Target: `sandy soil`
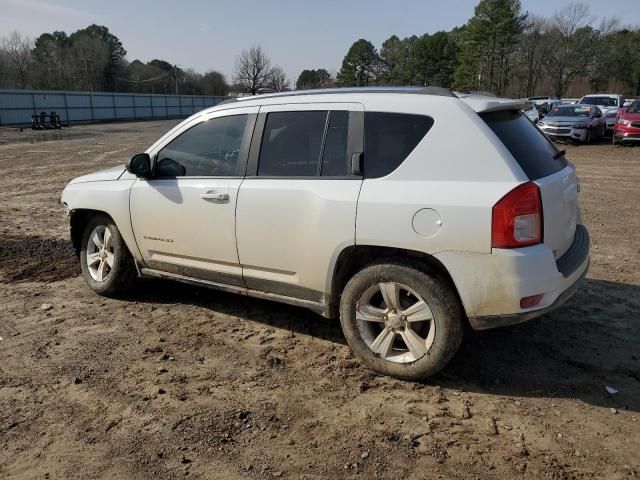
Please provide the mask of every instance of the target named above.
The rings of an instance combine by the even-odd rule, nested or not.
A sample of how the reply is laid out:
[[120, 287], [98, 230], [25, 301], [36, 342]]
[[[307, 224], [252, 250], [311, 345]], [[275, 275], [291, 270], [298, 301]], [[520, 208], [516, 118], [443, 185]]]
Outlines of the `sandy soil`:
[[[422, 383], [402, 382], [372, 373], [350, 354], [337, 324], [298, 308], [159, 281], [141, 283], [128, 299], [114, 300], [97, 297], [84, 284], [68, 243], [68, 226], [58, 203], [61, 190], [70, 178], [120, 163], [155, 140], [175, 122], [155, 122], [76, 127], [60, 133], [0, 131], [0, 372], [0, 478], [158, 479], [189, 477], [207, 479], [260, 478], [378, 478], [382, 479], [463, 478], [638, 478], [640, 466], [640, 149], [599, 145], [567, 148], [569, 158], [576, 163], [581, 180], [583, 216], [592, 236], [592, 265], [587, 285], [563, 309], [520, 326], [468, 335], [455, 360], [438, 376]], [[608, 394], [605, 385], [620, 391]]]

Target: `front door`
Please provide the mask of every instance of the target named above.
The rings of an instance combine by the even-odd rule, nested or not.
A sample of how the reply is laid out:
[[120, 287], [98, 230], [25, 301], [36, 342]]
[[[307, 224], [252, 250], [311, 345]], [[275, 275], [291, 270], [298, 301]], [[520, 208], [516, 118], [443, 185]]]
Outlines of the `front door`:
[[150, 153], [155, 160], [152, 179], [138, 179], [132, 187], [130, 199], [131, 218], [136, 241], [148, 268], [221, 283], [243, 286], [236, 245], [235, 224], [235, 213], [238, 190], [244, 176], [247, 154], [257, 109], [252, 107], [227, 110], [200, 117], [185, 125], [170, 139]]

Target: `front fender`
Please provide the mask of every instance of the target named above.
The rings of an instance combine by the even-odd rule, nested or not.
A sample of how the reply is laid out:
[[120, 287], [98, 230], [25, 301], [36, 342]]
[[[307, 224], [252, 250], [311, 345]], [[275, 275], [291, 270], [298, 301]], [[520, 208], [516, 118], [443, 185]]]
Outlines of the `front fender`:
[[70, 213], [79, 210], [92, 210], [104, 212], [113, 219], [121, 234], [130, 252], [137, 261], [141, 261], [142, 257], [136, 243], [131, 223], [129, 203], [131, 186], [135, 183], [135, 180], [123, 180], [119, 181], [96, 181], [84, 183], [71, 183], [63, 191], [61, 199], [66, 211]]

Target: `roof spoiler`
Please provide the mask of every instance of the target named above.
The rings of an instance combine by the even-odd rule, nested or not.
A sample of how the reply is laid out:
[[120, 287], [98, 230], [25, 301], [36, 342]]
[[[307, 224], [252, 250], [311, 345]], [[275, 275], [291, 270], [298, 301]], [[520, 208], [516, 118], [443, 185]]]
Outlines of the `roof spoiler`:
[[527, 100], [519, 99], [510, 99], [491, 97], [476, 95], [472, 95], [461, 98], [461, 100], [471, 107], [476, 113], [483, 113], [510, 110], [522, 110], [526, 109], [530, 106], [531, 102]]

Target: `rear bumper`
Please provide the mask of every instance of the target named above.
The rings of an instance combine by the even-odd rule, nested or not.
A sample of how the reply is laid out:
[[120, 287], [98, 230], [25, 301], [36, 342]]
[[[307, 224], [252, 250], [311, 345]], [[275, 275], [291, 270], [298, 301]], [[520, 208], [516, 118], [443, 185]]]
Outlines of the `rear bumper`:
[[[581, 285], [587, 272], [590, 260], [589, 253], [589, 236], [585, 226], [578, 225], [573, 243], [564, 255], [556, 261], [552, 251], [544, 244], [518, 249], [493, 249], [492, 254], [471, 254], [444, 252], [436, 256], [448, 270], [457, 289], [472, 327], [478, 330], [488, 329], [523, 322], [544, 314], [558, 307], [568, 300]], [[540, 302], [534, 308], [524, 309], [520, 307], [521, 298], [542, 294]]]
[[469, 317], [470, 324], [474, 330], [485, 330], [522, 323], [541, 316], [554, 310], [561, 306], [575, 294], [584, 283], [588, 271], [589, 261], [587, 259], [587, 266], [577, 280], [558, 296], [556, 300], [550, 305], [541, 309], [514, 314], [496, 315], [492, 315], [477, 317]]

